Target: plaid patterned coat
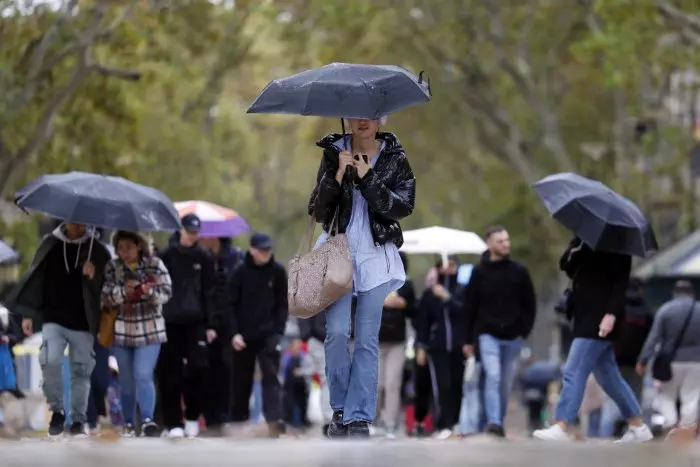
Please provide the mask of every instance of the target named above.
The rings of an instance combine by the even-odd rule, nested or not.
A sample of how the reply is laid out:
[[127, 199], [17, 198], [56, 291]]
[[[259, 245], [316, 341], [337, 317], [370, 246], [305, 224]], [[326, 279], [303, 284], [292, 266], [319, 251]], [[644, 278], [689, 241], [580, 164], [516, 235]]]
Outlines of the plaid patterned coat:
[[[119, 307], [119, 312], [115, 322], [114, 345], [120, 347], [137, 347], [163, 343], [167, 341], [165, 322], [162, 311], [162, 306], [172, 297], [172, 283], [167, 269], [160, 258], [154, 256], [143, 258], [137, 268], [133, 270], [126, 265], [121, 259], [113, 259], [107, 265], [105, 271], [105, 281], [102, 291], [102, 297], [103, 305], [109, 307]], [[154, 285], [150, 292], [137, 298], [127, 296], [125, 284], [130, 280], [135, 280], [141, 282], [152, 282]]]

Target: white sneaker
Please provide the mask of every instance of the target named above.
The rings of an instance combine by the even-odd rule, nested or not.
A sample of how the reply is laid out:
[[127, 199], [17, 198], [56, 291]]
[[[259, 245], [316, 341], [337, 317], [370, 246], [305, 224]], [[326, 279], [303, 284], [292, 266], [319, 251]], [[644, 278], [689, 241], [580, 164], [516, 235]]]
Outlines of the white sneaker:
[[634, 427], [630, 426], [622, 437], [622, 438], [616, 441], [616, 443], [641, 443], [650, 441], [653, 439], [653, 435], [651, 431], [646, 424], [638, 427]]
[[199, 422], [195, 420], [196, 421], [185, 421], [184, 432], [185, 437], [192, 438], [197, 437], [199, 434], [200, 430], [199, 426]]
[[178, 427], [174, 428], [173, 428], [168, 431], [166, 436], [169, 438], [177, 439], [184, 438], [185, 434], [185, 432], [182, 428]]
[[434, 436], [438, 440], [445, 440], [449, 439], [452, 435], [452, 430], [448, 429], [443, 429]]
[[533, 433], [533, 438], [546, 441], [571, 441], [572, 437], [558, 424], [554, 424], [546, 429], [535, 430]]

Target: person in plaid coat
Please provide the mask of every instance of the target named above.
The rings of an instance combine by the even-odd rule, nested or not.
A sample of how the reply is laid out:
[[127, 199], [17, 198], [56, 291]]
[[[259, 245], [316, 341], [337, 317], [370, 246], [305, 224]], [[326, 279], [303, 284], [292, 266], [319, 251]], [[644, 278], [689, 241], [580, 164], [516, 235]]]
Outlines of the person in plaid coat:
[[167, 339], [162, 307], [172, 297], [172, 286], [169, 272], [160, 258], [149, 254], [148, 243], [142, 236], [132, 232], [118, 231], [111, 238], [118, 257], [109, 262], [105, 271], [105, 282], [102, 293], [103, 304], [108, 307], [116, 307], [120, 309], [115, 322], [113, 354], [116, 358], [120, 373], [120, 385], [124, 422], [123, 435], [134, 436], [135, 411], [137, 400], [141, 413], [141, 433], [146, 436], [159, 437], [160, 431], [154, 420], [156, 396], [154, 381], [154, 371], [162, 345]]

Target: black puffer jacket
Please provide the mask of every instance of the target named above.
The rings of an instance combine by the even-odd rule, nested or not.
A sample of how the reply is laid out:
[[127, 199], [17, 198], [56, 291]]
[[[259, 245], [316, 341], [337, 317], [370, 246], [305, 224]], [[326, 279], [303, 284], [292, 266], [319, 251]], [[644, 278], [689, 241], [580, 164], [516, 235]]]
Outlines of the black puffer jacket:
[[308, 212], [323, 224], [323, 229], [328, 232], [337, 207], [339, 207], [338, 231], [343, 234], [349, 223], [352, 209], [352, 199], [355, 183], [367, 201], [373, 239], [377, 246], [391, 241], [400, 247], [403, 243], [402, 231], [398, 221], [412, 213], [415, 201], [415, 177], [409, 164], [403, 148], [394, 134], [379, 132], [376, 137], [385, 142], [384, 148], [374, 167], [368, 171], [364, 178], [359, 180], [354, 168], [348, 166], [341, 185], [336, 181], [335, 176], [339, 166], [339, 149], [333, 144], [343, 137], [339, 134], [330, 134], [316, 144], [324, 150], [317, 178], [317, 183], [310, 197]]

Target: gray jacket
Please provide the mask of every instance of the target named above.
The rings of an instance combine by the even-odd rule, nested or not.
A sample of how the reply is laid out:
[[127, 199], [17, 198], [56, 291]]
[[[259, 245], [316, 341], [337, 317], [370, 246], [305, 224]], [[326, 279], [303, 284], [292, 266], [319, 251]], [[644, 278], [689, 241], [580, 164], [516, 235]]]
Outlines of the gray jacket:
[[[11, 312], [26, 318], [30, 318], [35, 321], [34, 328], [37, 332], [42, 321], [42, 305], [44, 286], [45, 281], [51, 279], [46, 277], [46, 265], [44, 260], [53, 247], [63, 241], [70, 241], [63, 236], [62, 225], [44, 237], [29, 268], [24, 274], [6, 299], [5, 305]], [[104, 244], [87, 234], [82, 238], [76, 241], [85, 246], [79, 249], [79, 256], [75, 262], [81, 267], [89, 260], [95, 265], [95, 275], [93, 280], [83, 276], [82, 290], [88, 325], [92, 334], [96, 335], [99, 329], [101, 309], [100, 297], [103, 284], [105, 267], [111, 256]]]
[[646, 340], [638, 360], [645, 365], [659, 350], [669, 354], [680, 334], [692, 304], [693, 314], [673, 360], [677, 362], [700, 362], [700, 304], [689, 297], [679, 297], [664, 304], [658, 311], [655, 316], [652, 328]]

